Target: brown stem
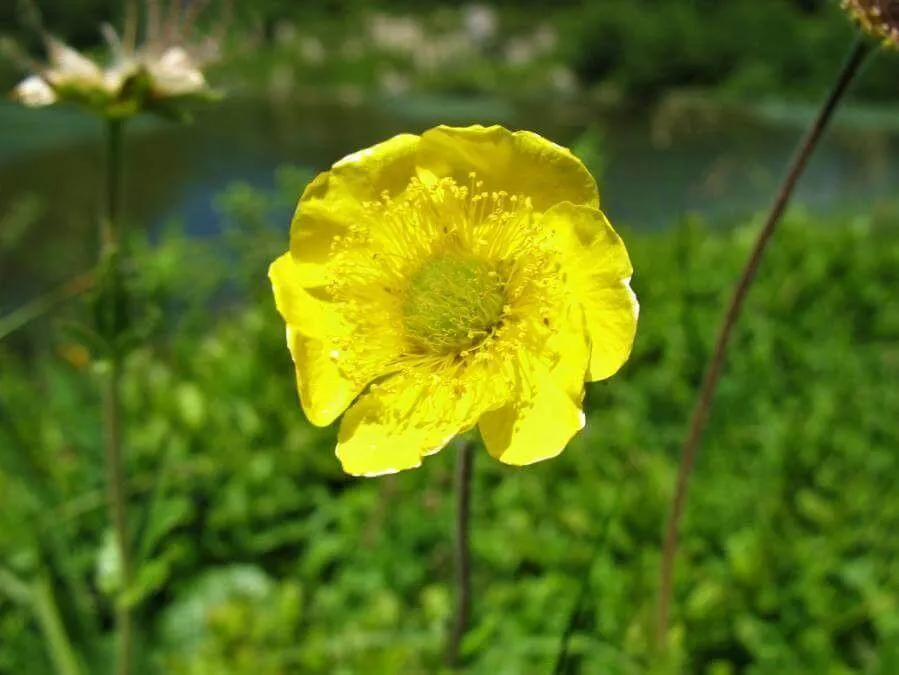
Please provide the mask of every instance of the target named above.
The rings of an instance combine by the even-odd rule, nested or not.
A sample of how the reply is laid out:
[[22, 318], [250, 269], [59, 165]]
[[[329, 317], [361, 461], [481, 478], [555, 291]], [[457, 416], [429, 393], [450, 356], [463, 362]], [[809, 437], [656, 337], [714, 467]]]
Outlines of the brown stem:
[[657, 611], [656, 644], [660, 652], [664, 653], [667, 641], [669, 610], [672, 592], [674, 567], [678, 542], [678, 527], [687, 497], [689, 480], [727, 351], [733, 328], [739, 316], [746, 296], [758, 269], [764, 251], [815, 148], [839, 103], [870, 50], [869, 44], [861, 34], [853, 44], [834, 84], [811, 127], [802, 141], [782, 182], [774, 203], [743, 270], [725, 314], [697, 399], [683, 447], [673, 500], [664, 543]]
[[71, 278], [46, 293], [31, 300], [25, 304], [0, 318], [0, 341], [46, 314], [64, 302], [92, 288], [95, 280], [93, 272], [87, 272]]
[[449, 636], [446, 658], [447, 666], [455, 670], [460, 664], [459, 657], [460, 647], [468, 624], [470, 609], [470, 558], [469, 535], [471, 481], [475, 442], [466, 440], [461, 443], [458, 453], [455, 479], [456, 505], [454, 556], [456, 576], [456, 607]]

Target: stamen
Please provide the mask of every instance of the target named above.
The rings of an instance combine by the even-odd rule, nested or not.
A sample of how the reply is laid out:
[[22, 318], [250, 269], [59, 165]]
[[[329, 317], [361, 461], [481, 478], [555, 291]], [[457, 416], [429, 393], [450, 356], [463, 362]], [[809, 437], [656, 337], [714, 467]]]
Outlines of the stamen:
[[335, 341], [329, 348], [347, 378], [364, 380], [374, 374], [409, 370], [437, 372], [462, 371], [474, 363], [490, 363], [513, 377], [513, 364], [523, 348], [540, 352], [555, 325], [545, 325], [543, 317], [557, 316], [558, 309], [565, 306], [564, 288], [557, 275], [558, 257], [552, 245], [552, 233], [541, 226], [528, 197], [499, 191], [488, 192], [474, 174], [469, 174], [469, 184], [462, 187], [449, 177], [425, 185], [415, 177], [398, 195], [382, 194], [378, 200], [363, 204], [364, 218], [333, 239], [328, 294], [350, 326], [349, 337]]
[[505, 300], [502, 288], [490, 266], [481, 261], [464, 254], [444, 253], [427, 260], [413, 275], [409, 283], [403, 308], [403, 322], [412, 350], [422, 353], [444, 354], [457, 353], [482, 341], [495, 327], [501, 315]]

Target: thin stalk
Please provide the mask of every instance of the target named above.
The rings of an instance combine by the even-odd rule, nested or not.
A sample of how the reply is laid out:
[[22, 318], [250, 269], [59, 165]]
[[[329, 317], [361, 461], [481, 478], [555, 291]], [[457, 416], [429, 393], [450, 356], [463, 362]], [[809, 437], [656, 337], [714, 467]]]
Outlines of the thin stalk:
[[121, 360], [118, 355], [111, 356], [103, 405], [104, 417], [108, 499], [110, 515], [114, 529], [120, 564], [120, 581], [119, 596], [116, 606], [116, 630], [117, 638], [116, 671], [117, 675], [129, 675], [131, 660], [131, 643], [132, 621], [130, 605], [122, 600], [125, 592], [130, 586], [130, 554], [127, 534], [125, 472], [121, 448], [121, 409], [120, 390]]
[[0, 340], [4, 339], [33, 321], [45, 315], [59, 305], [73, 297], [91, 288], [94, 282], [93, 273], [84, 273], [70, 279], [47, 292], [31, 300], [0, 318]]
[[446, 657], [447, 666], [452, 669], [458, 668], [460, 664], [459, 656], [461, 644], [468, 626], [471, 600], [470, 587], [470, 554], [469, 537], [471, 482], [475, 445], [474, 441], [464, 440], [458, 451], [455, 479], [456, 505], [455, 522], [454, 555], [456, 594], [456, 604], [449, 635]]
[[832, 116], [871, 49], [864, 36], [859, 35], [853, 44], [835, 81], [817, 116], [799, 146], [780, 187], [773, 205], [736, 285], [721, 325], [711, 358], [707, 366], [691, 419], [688, 433], [684, 442], [674, 495], [664, 543], [657, 611], [656, 644], [660, 652], [664, 653], [667, 642], [669, 611], [673, 585], [674, 565], [677, 551], [679, 522], [686, 502], [689, 480], [720, 376], [733, 329], [742, 309], [745, 298], [754, 279], [766, 246], [771, 238], [793, 192], [796, 185]]
[[106, 122], [106, 155], [105, 192], [104, 196], [105, 200], [104, 209], [100, 223], [100, 233], [101, 257], [108, 256], [117, 251], [119, 246], [122, 181], [123, 147], [124, 121], [112, 119]]
[[131, 666], [132, 623], [131, 608], [123, 599], [131, 580], [129, 541], [127, 531], [127, 495], [124, 460], [122, 449], [121, 412], [121, 390], [122, 352], [118, 341], [121, 324], [118, 313], [123, 291], [121, 287], [120, 218], [123, 148], [123, 122], [111, 119], [107, 124], [106, 173], [106, 198], [105, 213], [100, 223], [101, 267], [105, 272], [101, 293], [106, 293], [104, 324], [99, 330], [111, 343], [109, 362], [103, 398], [103, 417], [108, 510], [114, 530], [120, 566], [120, 579], [119, 596], [116, 603], [115, 629], [117, 638], [116, 675], [129, 675]]
[[75, 651], [68, 637], [54, 597], [50, 581], [43, 572], [35, 583], [32, 593], [32, 602], [36, 618], [41, 631], [48, 646], [48, 650], [56, 672], [60, 675], [81, 675], [82, 671]]

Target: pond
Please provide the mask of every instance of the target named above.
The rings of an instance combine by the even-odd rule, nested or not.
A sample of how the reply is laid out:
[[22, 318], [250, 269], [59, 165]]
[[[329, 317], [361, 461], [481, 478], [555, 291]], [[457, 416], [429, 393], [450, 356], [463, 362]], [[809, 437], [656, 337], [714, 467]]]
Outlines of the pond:
[[[634, 231], [668, 227], [690, 212], [701, 214], [714, 225], [731, 226], [766, 206], [812, 110], [768, 109], [766, 118], [711, 114], [698, 110], [600, 118], [583, 106], [536, 107], [475, 100], [418, 97], [399, 100], [375, 100], [362, 105], [236, 100], [199, 112], [192, 126], [140, 120], [131, 131], [126, 183], [126, 211], [130, 221], [153, 229], [174, 218], [181, 218], [189, 232], [198, 236], [215, 235], [219, 226], [213, 198], [231, 182], [240, 180], [262, 187], [273, 185], [274, 169], [283, 162], [320, 171], [345, 154], [403, 131], [422, 131], [439, 121], [454, 124], [498, 122], [514, 128], [531, 128], [562, 144], [572, 145], [588, 126], [600, 129], [604, 165], [600, 182], [603, 205], [614, 223]], [[26, 110], [10, 103], [0, 103], [0, 218], [9, 221], [10, 214], [32, 214], [38, 224], [0, 253], [0, 306], [7, 308], [51, 283], [87, 269], [94, 253], [94, 217], [99, 199], [102, 164], [100, 124], [71, 109]], [[814, 212], [858, 212], [871, 209], [875, 202], [896, 197], [899, 180], [899, 134], [893, 124], [866, 123], [863, 115], [843, 115], [819, 150], [799, 188], [796, 201]]]

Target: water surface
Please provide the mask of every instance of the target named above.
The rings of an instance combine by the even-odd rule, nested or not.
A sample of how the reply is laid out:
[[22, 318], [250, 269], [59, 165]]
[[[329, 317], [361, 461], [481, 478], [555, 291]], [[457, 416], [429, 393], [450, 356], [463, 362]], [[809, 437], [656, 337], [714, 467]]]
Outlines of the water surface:
[[[319, 171], [346, 154], [400, 132], [417, 132], [441, 122], [455, 124], [499, 122], [514, 128], [531, 128], [562, 144], [572, 145], [589, 125], [598, 125], [602, 131], [605, 160], [600, 182], [604, 208], [616, 224], [638, 231], [668, 227], [690, 212], [702, 214], [715, 225], [729, 226], [766, 207], [807, 119], [806, 111], [777, 112], [774, 123], [686, 113], [671, 121], [638, 115], [600, 119], [584, 108], [516, 106], [493, 101], [418, 97], [353, 105], [235, 100], [199, 112], [192, 127], [140, 120], [129, 134], [125, 210], [132, 225], [156, 228], [175, 217], [181, 219], [189, 232], [202, 237], [220, 231], [213, 198], [235, 180], [263, 187], [273, 186], [274, 169], [284, 162]], [[38, 212], [38, 223], [13, 246], [0, 252], [0, 306], [89, 267], [95, 251], [94, 229], [102, 173], [101, 126], [75, 109], [26, 110], [9, 103], [0, 103], [0, 214]], [[899, 197], [899, 133], [886, 124], [841, 124], [827, 136], [799, 187], [796, 202], [817, 213], [869, 211], [877, 201]]]

